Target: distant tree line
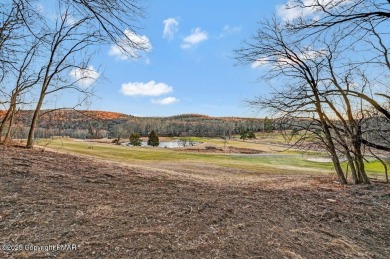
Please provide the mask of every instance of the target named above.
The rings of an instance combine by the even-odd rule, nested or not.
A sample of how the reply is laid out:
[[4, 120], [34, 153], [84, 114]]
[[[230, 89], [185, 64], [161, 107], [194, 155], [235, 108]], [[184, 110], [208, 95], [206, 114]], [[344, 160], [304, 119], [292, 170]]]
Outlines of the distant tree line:
[[[255, 118], [223, 118], [211, 117], [200, 115], [184, 115], [169, 117], [138, 117], [123, 115], [119, 118], [101, 118], [92, 112], [68, 110], [60, 110], [44, 114], [36, 127], [36, 138], [49, 138], [53, 136], [65, 136], [82, 139], [89, 138], [97, 138], [128, 139], [131, 134], [137, 134], [143, 137], [147, 137], [153, 130], [157, 131], [159, 136], [179, 136], [184, 137], [188, 136], [207, 137], [223, 137], [230, 138], [234, 135], [244, 132], [248, 132], [269, 131], [275, 129], [274, 120], [267, 118], [263, 119]], [[32, 111], [20, 111], [15, 118], [15, 125], [13, 131], [14, 137], [21, 138], [27, 138], [28, 126], [32, 115]], [[41, 112], [45, 113], [45, 110]]]
[[213, 137], [225, 136], [229, 138], [245, 130], [254, 131], [260, 131], [264, 130], [264, 119], [242, 118], [219, 118], [196, 116], [189, 116], [183, 116], [160, 118], [132, 118], [123, 124], [114, 125], [108, 128], [111, 133], [115, 130], [112, 127], [119, 127], [124, 128], [131, 132], [136, 132], [143, 136], [147, 136], [152, 130], [157, 130], [160, 136], [184, 136]]

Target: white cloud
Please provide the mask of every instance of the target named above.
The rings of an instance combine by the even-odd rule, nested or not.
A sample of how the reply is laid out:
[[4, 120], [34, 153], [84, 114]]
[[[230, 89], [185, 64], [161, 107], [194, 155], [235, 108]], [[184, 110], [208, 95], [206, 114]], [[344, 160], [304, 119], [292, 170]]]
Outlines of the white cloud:
[[181, 48], [185, 49], [190, 48], [198, 44], [203, 41], [207, 40], [208, 39], [208, 35], [207, 32], [203, 31], [198, 27], [194, 29], [193, 29], [190, 35], [189, 35], [183, 39], [183, 43], [181, 46]]
[[225, 37], [229, 35], [236, 34], [236, 33], [240, 33], [241, 31], [241, 27], [235, 26], [233, 27], [229, 25], [225, 25], [222, 32], [219, 36], [220, 38]]
[[[258, 59], [252, 63], [251, 62], [251, 67], [252, 69], [256, 69], [262, 66], [270, 65], [270, 63], [275, 66], [283, 66], [290, 65], [294, 63], [294, 61], [301, 62], [296, 59], [292, 56], [289, 58], [282, 56], [278, 58], [275, 58], [271, 63], [271, 60], [264, 57]], [[325, 57], [327, 55], [327, 51], [323, 49], [318, 50], [314, 50], [314, 49], [310, 47], [306, 47], [298, 56], [299, 60], [303, 61], [307, 61], [314, 60], [316, 59]]]
[[183, 43], [183, 45], [182, 43], [180, 47], [184, 49], [187, 49], [192, 47], [192, 45], [191, 44]]
[[167, 38], [169, 41], [173, 39], [175, 34], [178, 30], [178, 26], [179, 24], [177, 20], [173, 18], [169, 18], [163, 21], [164, 27], [163, 34], [163, 38]]
[[112, 45], [109, 51], [109, 55], [111, 56], [115, 56], [117, 59], [122, 60], [127, 60], [131, 58], [139, 58], [140, 56], [140, 51], [143, 50], [148, 52], [151, 51], [152, 47], [148, 37], [144, 35], [140, 36], [129, 30], [125, 30], [124, 34], [127, 36], [123, 38], [122, 37], [121, 42], [123, 49], [116, 45]]
[[122, 84], [120, 92], [125, 95], [130, 96], [158, 96], [169, 93], [173, 91], [173, 87], [167, 85], [163, 83], [157, 83], [154, 81], [150, 81], [146, 83], [140, 82], [131, 82], [123, 84]]
[[319, 50], [313, 50], [312, 48], [308, 47], [299, 55], [299, 58], [303, 60], [312, 60], [317, 59], [323, 57], [327, 55], [327, 51], [323, 49]]
[[96, 71], [93, 67], [94, 66], [88, 66], [88, 68], [76, 68], [70, 71], [69, 76], [70, 76], [74, 79], [75, 79], [78, 84], [83, 87], [88, 87], [92, 85], [100, 76], [100, 73]]
[[296, 7], [292, 7], [292, 2], [294, 2], [294, 0], [288, 0], [286, 4], [280, 5], [279, 5], [275, 8], [277, 9], [276, 11], [277, 15], [285, 21], [290, 21], [297, 18], [301, 16], [303, 16], [303, 9], [301, 8]]
[[[323, 6], [328, 10], [339, 7], [344, 5], [356, 0], [305, 0], [301, 1], [293, 0], [288, 0], [285, 4], [276, 6], [277, 15], [285, 21], [291, 21], [297, 18], [313, 15], [322, 9], [317, 5], [319, 4]], [[315, 16], [314, 19], [318, 19], [318, 16]]]
[[265, 58], [261, 58], [257, 60], [251, 64], [251, 68], [254, 69], [255, 69], [261, 66], [268, 64], [269, 61]]
[[177, 98], [173, 97], [165, 97], [167, 98], [157, 99], [153, 99], [150, 101], [154, 104], [165, 105], [169, 105], [175, 103], [179, 101]]

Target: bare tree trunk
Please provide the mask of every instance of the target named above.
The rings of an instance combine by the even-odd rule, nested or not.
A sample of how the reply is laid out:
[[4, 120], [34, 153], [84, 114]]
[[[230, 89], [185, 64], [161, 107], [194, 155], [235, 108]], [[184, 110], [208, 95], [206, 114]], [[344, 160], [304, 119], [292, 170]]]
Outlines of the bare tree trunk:
[[3, 119], [0, 125], [0, 142], [2, 142], [2, 135], [6, 125], [7, 124], [9, 120], [10, 114], [11, 110], [10, 112], [11, 106], [7, 111], [4, 118]]
[[346, 149], [345, 154], [347, 158], [348, 164], [351, 170], [351, 173], [352, 179], [354, 183], [354, 184], [358, 184], [359, 183], [358, 176], [356, 171], [356, 167], [355, 166], [354, 161], [348, 149]]
[[328, 125], [327, 121], [327, 117], [323, 110], [322, 106], [321, 105], [321, 100], [317, 85], [313, 79], [310, 86], [314, 96], [315, 100], [316, 113], [318, 114], [320, 122], [321, 122], [321, 126], [325, 135], [327, 149], [330, 154], [336, 173], [341, 184], [347, 184], [347, 180], [346, 179], [340, 163], [339, 157], [337, 153], [337, 151], [330, 129], [330, 125]]
[[339, 180], [341, 184], [347, 184], [347, 180], [346, 179], [340, 163], [340, 162], [334, 143], [330, 132], [327, 126], [328, 125], [324, 125], [324, 131], [325, 137], [327, 141], [328, 151], [330, 154], [333, 165]]
[[13, 126], [14, 118], [16, 107], [14, 106], [13, 105], [12, 110], [9, 120], [9, 126], [7, 132], [5, 136], [4, 141], [3, 143], [6, 144], [10, 141], [11, 141], [12, 137], [11, 135]]
[[42, 91], [35, 110], [34, 113], [31, 123], [26, 146], [28, 148], [32, 148], [34, 143], [34, 139], [35, 131], [39, 118], [39, 114], [42, 106], [45, 95], [46, 88], [44, 87], [45, 90], [42, 90]]
[[362, 145], [361, 141], [362, 137], [361, 138], [362, 133], [360, 125], [356, 125], [356, 130], [355, 135], [353, 141], [353, 145], [355, 157], [355, 161], [358, 171], [358, 175], [360, 182], [358, 183], [370, 184], [370, 181], [365, 170], [364, 159], [364, 157], [362, 153]]
[[[4, 130], [6, 125], [9, 124], [10, 127], [13, 124], [11, 123], [10, 122], [10, 118], [14, 116], [12, 114], [14, 113], [16, 104], [16, 98], [15, 93], [13, 93], [11, 99], [10, 105], [9, 108], [6, 113], [4, 118], [3, 118], [2, 122], [0, 126], [0, 143], [2, 140], [2, 134]], [[5, 140], [4, 141], [5, 143]]]

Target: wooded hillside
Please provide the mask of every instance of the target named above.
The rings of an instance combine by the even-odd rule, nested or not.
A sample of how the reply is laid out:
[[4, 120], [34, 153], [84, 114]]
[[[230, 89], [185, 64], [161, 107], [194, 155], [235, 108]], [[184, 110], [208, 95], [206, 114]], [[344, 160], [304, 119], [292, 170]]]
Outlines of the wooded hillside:
[[[206, 115], [194, 114], [186, 114], [167, 117], [137, 117], [120, 113], [100, 111], [92, 111], [60, 110], [54, 111], [42, 110], [36, 136], [38, 138], [45, 138], [53, 136], [67, 136], [75, 138], [100, 138], [107, 137], [112, 138], [116, 137], [127, 138], [132, 133], [138, 133], [142, 136], [146, 136], [151, 130], [157, 130], [160, 136], [199, 136], [216, 137], [214, 136], [228, 137], [234, 134], [238, 134], [243, 131], [259, 131], [264, 130], [264, 120], [256, 118], [222, 117], [211, 117]], [[34, 111], [23, 110], [18, 112], [16, 118], [16, 126], [13, 132], [14, 138], [27, 138], [28, 127]], [[5, 115], [5, 111], [0, 111], [0, 118]]]

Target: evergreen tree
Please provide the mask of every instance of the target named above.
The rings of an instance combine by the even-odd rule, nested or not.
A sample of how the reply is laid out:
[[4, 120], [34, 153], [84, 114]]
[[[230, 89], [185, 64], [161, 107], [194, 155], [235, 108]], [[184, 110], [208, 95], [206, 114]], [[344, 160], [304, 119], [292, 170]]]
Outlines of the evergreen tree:
[[141, 144], [140, 135], [137, 133], [132, 133], [130, 136], [130, 144], [134, 146], [141, 146]]
[[242, 131], [240, 134], [240, 140], [241, 138], [244, 142], [248, 137], [248, 131]]
[[148, 141], [148, 145], [152, 146], [154, 147], [159, 145], [159, 138], [157, 134], [153, 129], [149, 135]]
[[250, 139], [256, 139], [256, 136], [254, 132], [253, 131], [249, 131], [247, 134], [247, 138]]
[[273, 130], [274, 129], [273, 122], [272, 120], [267, 117], [265, 117], [264, 120], [264, 131], [269, 132]]

